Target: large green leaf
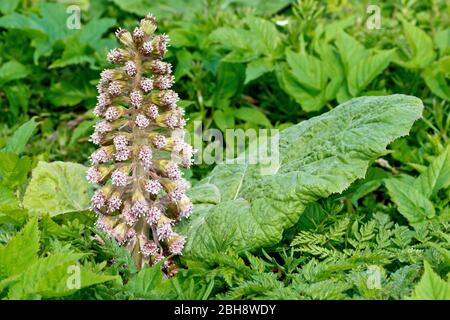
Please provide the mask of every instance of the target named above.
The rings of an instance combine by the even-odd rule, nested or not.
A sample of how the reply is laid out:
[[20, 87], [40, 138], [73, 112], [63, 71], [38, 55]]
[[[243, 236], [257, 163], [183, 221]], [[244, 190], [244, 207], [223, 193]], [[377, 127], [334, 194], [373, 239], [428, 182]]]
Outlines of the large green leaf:
[[69, 212], [83, 211], [89, 209], [89, 193], [90, 187], [85, 177], [86, 171], [86, 167], [79, 164], [67, 162], [55, 162], [49, 163], [40, 161], [32, 173], [32, 179], [24, 195], [23, 204], [29, 211], [38, 214], [47, 213], [51, 216]]
[[230, 247], [239, 252], [273, 244], [281, 239], [283, 230], [293, 225], [298, 219], [308, 204], [332, 194], [341, 192], [357, 179], [363, 178], [371, 161], [385, 152], [386, 146], [395, 139], [408, 134], [412, 125], [421, 115], [423, 107], [421, 100], [414, 97], [402, 95], [394, 95], [383, 97], [362, 97], [351, 100], [322, 115], [288, 128], [280, 133], [279, 165], [275, 173], [269, 175], [262, 164], [253, 165], [243, 164], [219, 164], [202, 183], [190, 190], [190, 195], [196, 203], [192, 217], [180, 229], [188, 238], [185, 253], [188, 257], [207, 258], [211, 252], [222, 252]]
[[425, 265], [425, 270], [419, 283], [418, 283], [411, 296], [410, 299], [417, 300], [450, 300], [450, 283], [446, 282], [437, 275], [433, 270], [429, 264], [425, 260], [424, 267]]

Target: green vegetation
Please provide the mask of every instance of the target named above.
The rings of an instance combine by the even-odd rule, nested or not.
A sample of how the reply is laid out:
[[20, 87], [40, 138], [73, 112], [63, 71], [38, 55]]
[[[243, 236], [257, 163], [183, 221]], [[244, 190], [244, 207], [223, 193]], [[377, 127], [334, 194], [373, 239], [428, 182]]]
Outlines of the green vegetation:
[[[446, 1], [379, 1], [380, 29], [372, 28], [376, 11], [367, 13], [367, 1], [223, 0], [79, 0], [67, 1], [12, 0], [0, 2], [0, 262], [0, 299], [450, 299], [450, 7]], [[196, 164], [183, 172], [192, 185], [187, 193], [194, 204], [193, 214], [176, 228], [188, 239], [182, 256], [174, 258], [180, 270], [168, 280], [161, 271], [161, 263], [139, 270], [127, 250], [94, 228], [96, 216], [89, 208], [93, 190], [84, 177], [94, 145], [88, 141], [96, 121], [93, 112], [101, 70], [108, 67], [105, 58], [109, 50], [119, 45], [112, 32], [119, 26], [131, 29], [149, 11], [157, 17], [160, 31], [172, 38], [166, 60], [172, 63], [176, 80], [174, 88], [181, 98], [178, 104], [186, 110], [187, 130], [195, 136], [194, 121], [201, 120], [205, 129], [280, 129], [280, 163], [272, 175], [261, 174], [262, 164]], [[67, 27], [77, 16], [67, 6], [74, 5], [81, 9], [81, 28]]]

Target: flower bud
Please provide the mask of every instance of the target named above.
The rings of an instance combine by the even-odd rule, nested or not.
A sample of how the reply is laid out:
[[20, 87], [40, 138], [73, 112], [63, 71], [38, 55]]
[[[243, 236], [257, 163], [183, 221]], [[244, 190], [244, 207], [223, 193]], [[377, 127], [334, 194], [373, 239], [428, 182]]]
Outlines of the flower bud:
[[140, 25], [141, 29], [145, 32], [145, 34], [149, 36], [153, 34], [157, 28], [157, 23], [156, 18], [152, 15], [147, 15], [140, 21]]
[[181, 255], [184, 247], [185, 241], [186, 243], [185, 237], [182, 236], [176, 233], [172, 233], [167, 239], [166, 241], [169, 247], [169, 250], [172, 254]]
[[125, 29], [119, 28], [116, 32], [115, 34], [119, 41], [127, 47], [133, 47], [133, 40], [131, 35], [130, 32], [126, 31]]
[[124, 107], [120, 106], [112, 106], [105, 110], [104, 116], [107, 121], [114, 121], [118, 119], [123, 116], [126, 111], [126, 110]]

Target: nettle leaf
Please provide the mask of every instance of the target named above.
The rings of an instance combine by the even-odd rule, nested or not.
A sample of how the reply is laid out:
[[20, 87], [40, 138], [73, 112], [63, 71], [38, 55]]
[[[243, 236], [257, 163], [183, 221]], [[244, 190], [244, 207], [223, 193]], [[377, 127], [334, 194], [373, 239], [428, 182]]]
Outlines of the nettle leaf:
[[11, 299], [25, 299], [48, 298], [65, 296], [73, 293], [80, 289], [94, 284], [101, 283], [117, 279], [117, 276], [95, 274], [86, 268], [78, 264], [78, 260], [82, 258], [85, 254], [75, 253], [57, 253], [38, 260], [33, 264], [24, 272], [20, 276], [10, 288], [8, 296]]
[[336, 42], [336, 46], [339, 52], [346, 74], [349, 74], [350, 70], [356, 61], [365, 61], [369, 54], [368, 50], [366, 50], [364, 46], [354, 38], [342, 31], [337, 36]]
[[236, 109], [234, 114], [236, 118], [252, 123], [260, 125], [266, 127], [271, 127], [271, 124], [269, 120], [263, 112], [254, 108], [247, 107], [243, 107], [238, 109]]
[[10, 224], [19, 225], [23, 225], [28, 215], [26, 211], [21, 208], [19, 201], [15, 195], [15, 193], [9, 188], [5, 186], [0, 184], [0, 224], [6, 223]]
[[[167, 0], [163, 2], [156, 2], [152, 0], [110, 0], [115, 4], [123, 11], [128, 12], [135, 14], [139, 16], [143, 16], [151, 12], [161, 20], [168, 19], [173, 15], [183, 15], [183, 17], [193, 16], [199, 9], [202, 9], [203, 3], [199, 1], [195, 0]], [[186, 10], [187, 7], [190, 10]]]
[[[223, 62], [219, 64], [217, 71], [217, 85], [212, 99], [214, 107], [221, 109], [229, 104], [229, 100], [234, 96], [241, 90], [244, 80], [244, 66], [240, 64], [228, 63]], [[230, 81], [231, 78], [234, 81]]]
[[425, 270], [420, 281], [415, 288], [410, 298], [410, 299], [415, 300], [450, 300], [450, 283], [446, 282], [437, 275], [426, 260], [424, 263]]
[[223, 27], [215, 30], [211, 33], [209, 37], [211, 41], [220, 43], [224, 48], [232, 50], [231, 52], [222, 59], [222, 61], [235, 63], [246, 62], [256, 59], [260, 56], [260, 53], [255, 50], [254, 40], [252, 36], [250, 31], [242, 28], [238, 29], [227, 27]]
[[340, 32], [337, 37], [336, 44], [347, 78], [347, 85], [346, 92], [341, 90], [338, 100], [340, 101], [344, 101], [352, 97], [358, 96], [374, 79], [385, 70], [393, 58], [396, 50], [384, 50], [376, 52], [375, 50], [368, 50], [358, 41], [344, 32]]
[[9, 104], [8, 108], [12, 115], [13, 119], [17, 119], [21, 113], [26, 114], [28, 113], [28, 108], [30, 100], [31, 94], [29, 86], [23, 83], [17, 83], [5, 85], [2, 89], [7, 99]]
[[31, 160], [28, 156], [20, 157], [16, 153], [9, 152], [0, 152], [0, 183], [11, 188], [17, 187], [25, 181], [31, 164]]
[[274, 54], [281, 41], [281, 37], [274, 23], [264, 19], [250, 16], [244, 20], [245, 24], [249, 27], [251, 35], [254, 40], [253, 43], [257, 46], [255, 50], [260, 53], [270, 57]]
[[[356, 98], [337, 107], [329, 112], [286, 129], [280, 133], [279, 162], [276, 172], [270, 175], [263, 164], [249, 165], [247, 161], [242, 164], [219, 164], [201, 183], [189, 191], [196, 203], [192, 217], [180, 227], [188, 240], [185, 251], [185, 256], [206, 259], [210, 254], [222, 252], [231, 247], [236, 251], [240, 252], [274, 244], [281, 239], [283, 231], [296, 223], [308, 204], [335, 193], [339, 193], [349, 187], [352, 182], [365, 176], [366, 170], [373, 159], [384, 153], [387, 145], [394, 140], [408, 133], [412, 125], [421, 115], [423, 107], [421, 100], [412, 96], [399, 95], [381, 97], [366, 97]], [[213, 195], [220, 191], [220, 198], [216, 195], [204, 202], [198, 194], [198, 189], [206, 184]]]
[[12, 60], [7, 62], [0, 67], [0, 84], [4, 84], [10, 81], [25, 78], [29, 73], [29, 72], [28, 68], [19, 62]]
[[443, 99], [450, 100], [450, 87], [447, 82], [448, 74], [448, 70], [450, 70], [450, 56], [446, 56], [435, 62], [431, 66], [427, 67], [422, 73], [422, 77], [423, 77], [427, 85], [434, 94]]
[[395, 61], [398, 64], [406, 68], [415, 69], [421, 69], [426, 67], [430, 65], [434, 60], [436, 55], [433, 49], [433, 42], [432, 38], [419, 28], [408, 22], [404, 20], [402, 20], [403, 31], [407, 42], [409, 46], [408, 52], [404, 52], [404, 54], [400, 54]]
[[36, 64], [40, 56], [51, 54], [53, 45], [59, 40], [63, 40], [70, 35], [80, 31], [70, 29], [66, 27], [67, 20], [66, 5], [55, 3], [41, 3], [39, 6], [39, 16], [35, 15], [27, 16], [15, 13], [5, 16], [0, 18], [0, 26], [9, 29], [30, 30], [34, 32], [30, 35], [33, 39], [32, 46], [36, 48], [34, 55], [34, 61]]
[[249, 0], [228, 0], [224, 3], [233, 4], [237, 4], [243, 7], [248, 7], [255, 11], [256, 14], [261, 15], [270, 16], [276, 13], [284, 8], [290, 4], [294, 2], [294, 0], [275, 0], [271, 1]]
[[39, 247], [39, 236], [38, 223], [36, 218], [32, 218], [22, 230], [21, 232], [16, 235], [5, 245], [0, 247], [0, 279], [16, 275], [21, 273], [37, 260]]
[[323, 42], [319, 42], [316, 46], [316, 50], [320, 57], [324, 70], [327, 75], [329, 82], [326, 88], [325, 95], [325, 99], [329, 101], [335, 99], [338, 92], [344, 81], [345, 77], [344, 68], [338, 54], [337, 50], [331, 45]]
[[161, 269], [162, 262], [161, 262], [153, 266], [148, 266], [139, 271], [139, 272], [130, 279], [126, 286], [126, 290], [131, 296], [131, 298], [137, 299], [141, 298], [154, 299], [161, 299], [160, 291], [165, 287], [168, 288], [170, 282], [164, 279]]
[[418, 189], [425, 197], [430, 197], [438, 191], [443, 188], [447, 188], [450, 184], [450, 146], [446, 146], [448, 147], [437, 157], [436, 157], [423, 173], [416, 179], [414, 183], [414, 187]]
[[395, 50], [387, 50], [371, 55], [365, 60], [358, 61], [355, 66], [350, 68], [347, 81], [349, 91], [352, 96], [357, 96], [361, 92], [380, 74], [386, 69], [394, 55]]
[[253, 17], [247, 17], [243, 22], [247, 28], [236, 28], [224, 27], [216, 29], [208, 38], [214, 42], [218, 42], [225, 48], [233, 50], [222, 60], [228, 62], [248, 62], [257, 59], [261, 56], [268, 57], [272, 59], [280, 54], [279, 50], [281, 41], [281, 35], [278, 31], [273, 23], [265, 19]]
[[[96, 91], [86, 82], [82, 81], [80, 78], [78, 82], [63, 81], [52, 84], [47, 94], [49, 101], [54, 105], [58, 107], [65, 106], [73, 106], [88, 98], [95, 98]], [[78, 59], [76, 63], [80, 62]], [[83, 62], [89, 62], [88, 60]], [[76, 59], [81, 58], [77, 57]]]
[[384, 182], [392, 200], [398, 207], [398, 211], [408, 220], [411, 225], [415, 225], [435, 216], [435, 210], [431, 201], [427, 198], [417, 189], [413, 186], [398, 179], [389, 179]]
[[[288, 66], [288, 64], [281, 64], [277, 71], [277, 77], [280, 84], [284, 91], [290, 95], [296, 102], [300, 104], [303, 110], [307, 112], [318, 111], [326, 104], [325, 96], [326, 91], [324, 87], [322, 91], [314, 90], [309, 90], [303, 86], [304, 82], [300, 82], [298, 75], [295, 75]], [[314, 65], [309, 65], [308, 69], [312, 70], [313, 73], [321, 71], [313, 68], [318, 65]]]
[[6, 145], [2, 151], [9, 152], [13, 152], [17, 154], [22, 153], [26, 145], [36, 129], [38, 124], [36, 122], [34, 117], [23, 124], [15, 131], [13, 135], [8, 141]]
[[322, 64], [320, 60], [315, 57], [304, 52], [296, 53], [290, 50], [289, 49], [286, 53], [287, 62], [291, 69], [293, 74], [301, 85], [308, 91], [313, 94], [317, 94], [321, 92], [325, 87], [327, 80], [326, 74]]
[[246, 67], [246, 71], [245, 84], [246, 84], [258, 78], [264, 74], [273, 71], [275, 67], [273, 62], [266, 58], [262, 58], [249, 62]]
[[87, 168], [79, 164], [68, 162], [55, 162], [49, 163], [40, 161], [32, 173], [32, 178], [24, 195], [23, 204], [30, 212], [37, 214], [47, 213], [52, 216], [70, 212], [74, 212], [88, 210], [90, 205], [90, 200], [89, 193], [91, 189], [85, 177]]

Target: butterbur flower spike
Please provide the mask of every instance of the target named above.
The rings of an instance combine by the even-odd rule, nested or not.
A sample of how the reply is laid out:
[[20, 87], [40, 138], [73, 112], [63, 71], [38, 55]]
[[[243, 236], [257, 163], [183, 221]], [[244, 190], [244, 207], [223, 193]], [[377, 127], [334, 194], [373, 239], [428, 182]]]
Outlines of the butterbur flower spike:
[[[171, 65], [162, 60], [170, 39], [165, 35], [153, 35], [157, 27], [155, 18], [148, 14], [132, 32], [122, 29], [117, 30], [116, 35], [124, 47], [111, 50], [107, 57], [108, 62], [117, 66], [101, 72], [101, 79], [97, 87], [99, 92], [97, 105], [94, 112], [99, 119], [90, 140], [100, 147], [91, 154], [90, 160], [92, 167], [88, 170], [87, 179], [98, 188], [92, 198], [91, 209], [99, 216], [96, 226], [129, 250], [139, 269], [146, 264], [152, 265], [167, 257], [182, 254], [185, 238], [173, 231], [176, 223], [189, 215], [192, 210], [192, 204], [186, 194], [187, 183], [183, 178], [179, 166], [189, 166], [192, 161], [192, 147], [188, 144], [176, 137], [182, 129], [185, 123], [183, 110], [177, 106], [178, 96], [171, 88], [174, 81]], [[176, 274], [174, 260], [170, 257], [162, 267], [168, 276]]]

